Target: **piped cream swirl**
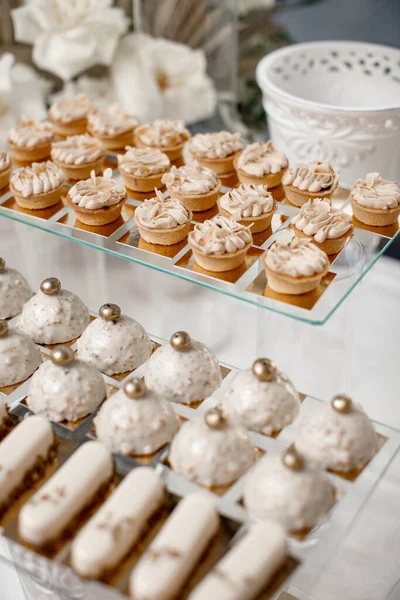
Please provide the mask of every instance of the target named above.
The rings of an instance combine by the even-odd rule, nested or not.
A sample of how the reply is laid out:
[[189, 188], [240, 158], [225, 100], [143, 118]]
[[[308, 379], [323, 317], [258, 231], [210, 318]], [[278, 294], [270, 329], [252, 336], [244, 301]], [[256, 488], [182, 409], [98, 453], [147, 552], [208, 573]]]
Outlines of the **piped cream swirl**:
[[171, 170], [163, 175], [162, 180], [171, 194], [175, 192], [181, 193], [185, 195], [194, 195], [205, 194], [215, 189], [218, 184], [218, 178], [212, 170], [202, 166], [196, 161], [180, 167], [172, 166]]
[[63, 173], [59, 167], [51, 161], [35, 163], [28, 167], [20, 168], [13, 172], [10, 182], [12, 187], [24, 197], [26, 198], [32, 195], [36, 195], [52, 191], [59, 187], [64, 181]]
[[79, 165], [93, 162], [107, 154], [100, 141], [87, 134], [70, 136], [66, 139], [52, 143], [51, 155], [52, 159], [61, 163]]
[[156, 148], [147, 147], [143, 148], [136, 148], [128, 146], [126, 148], [127, 152], [123, 155], [118, 155], [118, 162], [120, 169], [129, 174], [139, 177], [146, 177], [167, 171], [170, 166], [170, 161], [168, 156]]
[[257, 177], [261, 177], [268, 174], [276, 174], [288, 166], [288, 158], [280, 151], [275, 149], [271, 141], [265, 142], [256, 142], [247, 146], [240, 155], [237, 162], [237, 167], [246, 173]]
[[35, 120], [22, 119], [20, 125], [11, 129], [8, 136], [9, 141], [16, 146], [30, 148], [50, 142], [53, 138], [53, 127], [51, 123], [47, 121], [43, 121], [43, 122]]
[[214, 254], [219, 255], [236, 252], [252, 242], [252, 237], [249, 228], [223, 216], [218, 215], [204, 222], [196, 224], [194, 230], [189, 233], [189, 241], [191, 245], [205, 254]]
[[188, 223], [189, 219], [189, 214], [185, 207], [178, 199], [170, 198], [165, 198], [159, 190], [156, 190], [156, 197], [144, 201], [143, 204], [136, 208], [135, 217], [142, 226], [154, 229], [171, 229], [179, 226]]
[[303, 205], [300, 211], [292, 220], [292, 224], [300, 231], [309, 236], [312, 236], [316, 242], [321, 243], [328, 239], [333, 239], [341, 236], [351, 229], [351, 216], [331, 207], [330, 203], [326, 200], [318, 198], [311, 199]]
[[80, 207], [88, 209], [97, 209], [115, 205], [126, 197], [126, 192], [124, 187], [112, 179], [112, 169], [105, 169], [103, 176], [96, 176], [95, 171], [91, 171], [91, 178], [77, 182], [68, 192], [68, 196], [73, 203]]
[[154, 147], [173, 147], [181, 144], [187, 141], [189, 134], [184, 125], [183, 121], [179, 120], [157, 119], [140, 126], [135, 133], [136, 133], [144, 145]]
[[94, 107], [83, 93], [72, 97], [63, 98], [52, 105], [49, 110], [49, 117], [57, 121], [64, 123], [69, 123], [75, 121], [86, 119], [90, 110]]
[[313, 243], [303, 239], [294, 238], [288, 243], [283, 243], [275, 242], [266, 252], [264, 259], [266, 266], [275, 272], [292, 277], [296, 277], [311, 276], [315, 274], [322, 273], [328, 267], [328, 256]]
[[238, 220], [245, 218], [258, 217], [264, 214], [269, 213], [273, 210], [276, 204], [272, 195], [265, 186], [250, 184], [241, 184], [238, 188], [230, 190], [219, 199], [220, 208], [230, 214], [234, 220]]
[[315, 161], [308, 164], [306, 163], [300, 163], [286, 172], [281, 182], [285, 185], [290, 185], [302, 191], [308, 191], [314, 193], [336, 188], [338, 181], [338, 176], [330, 165]]
[[90, 113], [88, 117], [88, 124], [91, 131], [96, 135], [109, 137], [116, 136], [134, 129], [139, 123], [137, 119], [131, 115], [127, 114], [119, 103], [117, 103], [104, 110], [97, 110]]
[[227, 157], [243, 149], [244, 145], [243, 141], [239, 133], [231, 133], [227, 131], [219, 131], [221, 132], [205, 133], [196, 134], [189, 142], [189, 151], [195, 156], [212, 159], [223, 158]]
[[370, 173], [366, 175], [365, 180], [358, 179], [350, 195], [357, 203], [368, 208], [383, 209], [390, 209], [395, 208], [400, 205], [400, 189], [395, 181], [384, 180], [379, 173]]
[[0, 151], [0, 172], [4, 171], [9, 168], [10, 164], [11, 164], [10, 159], [10, 158], [7, 152], [4, 152]]

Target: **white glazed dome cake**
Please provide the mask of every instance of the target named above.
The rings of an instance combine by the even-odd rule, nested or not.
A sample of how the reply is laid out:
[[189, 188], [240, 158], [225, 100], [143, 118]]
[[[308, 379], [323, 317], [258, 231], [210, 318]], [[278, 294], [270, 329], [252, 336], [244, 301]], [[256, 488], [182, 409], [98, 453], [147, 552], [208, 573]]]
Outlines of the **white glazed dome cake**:
[[204, 417], [194, 420], [189, 420], [184, 423], [172, 442], [169, 457], [169, 462], [175, 471], [202, 485], [210, 487], [230, 484], [239, 478], [250, 468], [254, 461], [254, 449], [248, 432], [238, 421], [229, 418], [221, 407], [217, 406], [206, 413]]
[[53, 350], [49, 359], [44, 362], [31, 378], [27, 399], [28, 406], [34, 413], [42, 415], [52, 421], [59, 422], [66, 421], [76, 421], [86, 416], [94, 411], [106, 397], [106, 389], [103, 377], [99, 371], [92, 366], [76, 358], [72, 349], [68, 347], [60, 347]]
[[291, 381], [277, 369], [273, 362], [267, 359], [258, 359], [253, 364], [252, 368], [241, 372], [236, 375], [227, 388], [222, 404], [228, 414], [239, 419], [250, 430], [269, 435], [282, 429], [294, 421], [300, 411], [300, 399]]
[[118, 374], [132, 371], [144, 363], [151, 356], [152, 346], [150, 338], [144, 329], [136, 320], [121, 314], [120, 308], [114, 304], [104, 304], [99, 311], [100, 317], [91, 322], [78, 340], [77, 345], [79, 358], [94, 366], [100, 371], [108, 375]]
[[144, 381], [134, 378], [126, 382], [124, 388], [119, 390], [104, 403], [94, 421], [98, 438], [111, 452], [126, 455], [150, 455], [171, 441], [178, 428], [177, 418], [171, 404], [164, 398], [160, 396], [153, 391], [146, 389]]
[[147, 387], [169, 400], [186, 404], [205, 399], [213, 393], [222, 383], [221, 369], [217, 360], [203, 343], [191, 339], [187, 332], [177, 332], [171, 338], [170, 343], [160, 347], [153, 353], [148, 362], [145, 377]]
[[254, 467], [246, 480], [244, 490], [244, 503], [247, 510], [253, 518], [261, 520], [273, 519], [279, 521], [289, 531], [296, 531], [313, 527], [322, 521], [334, 504], [335, 500], [334, 489], [327, 474], [322, 470], [304, 460], [302, 456], [293, 448], [289, 448], [282, 454], [266, 454]]
[[0, 387], [9, 386], [24, 381], [38, 368], [42, 361], [39, 349], [29, 337], [22, 332], [15, 328], [9, 328], [6, 321], [0, 319]]
[[6, 266], [4, 259], [0, 258], [0, 319], [7, 319], [17, 315], [20, 313], [24, 305], [32, 296], [32, 291], [29, 285], [23, 276], [17, 271]]
[[347, 471], [363, 467], [375, 454], [378, 449], [378, 436], [369, 418], [360, 406], [355, 405], [347, 395], [336, 395], [330, 403], [323, 403], [312, 412], [307, 415], [299, 429], [298, 435], [295, 442], [296, 448], [310, 460], [319, 464], [324, 468], [341, 471]]
[[81, 334], [90, 321], [89, 311], [78, 296], [67, 290], [61, 288], [61, 282], [55, 278], [49, 278], [42, 282], [39, 292], [25, 304], [19, 320], [18, 327], [38, 343], [47, 344], [64, 343], [75, 339]]

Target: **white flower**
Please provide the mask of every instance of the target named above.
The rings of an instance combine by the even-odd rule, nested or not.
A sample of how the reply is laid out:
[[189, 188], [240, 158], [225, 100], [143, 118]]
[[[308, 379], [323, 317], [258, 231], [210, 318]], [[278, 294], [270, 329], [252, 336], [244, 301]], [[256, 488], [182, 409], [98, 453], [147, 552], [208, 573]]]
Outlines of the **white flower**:
[[120, 37], [126, 30], [128, 22], [122, 9], [112, 7], [112, 0], [25, 0], [25, 5], [12, 11], [15, 37], [16, 41], [33, 45], [33, 60], [38, 67], [50, 71], [65, 80], [69, 80], [84, 70], [97, 64], [110, 65]]
[[160, 38], [156, 38], [140, 33], [132, 33], [122, 39], [114, 58], [111, 68], [111, 76], [117, 95], [127, 112], [136, 116], [142, 121], [158, 118], [181, 119], [186, 123], [190, 123], [208, 118], [214, 113], [216, 105], [216, 92], [212, 81], [206, 73], [206, 59], [203, 50], [194, 50], [185, 45]]

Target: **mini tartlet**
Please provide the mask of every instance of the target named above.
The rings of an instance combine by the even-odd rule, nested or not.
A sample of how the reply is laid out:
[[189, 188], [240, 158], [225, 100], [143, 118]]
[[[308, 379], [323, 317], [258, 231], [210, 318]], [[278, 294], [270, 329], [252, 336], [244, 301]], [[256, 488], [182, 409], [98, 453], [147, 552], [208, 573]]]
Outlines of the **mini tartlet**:
[[24, 381], [34, 373], [41, 363], [42, 359], [39, 349], [29, 336], [15, 328], [9, 327], [7, 321], [0, 319], [0, 387], [9, 386]]
[[99, 140], [87, 134], [67, 137], [67, 139], [58, 141], [53, 143], [51, 149], [51, 158], [62, 170], [66, 179], [77, 180], [87, 179], [93, 169], [97, 175], [103, 172], [104, 166], [104, 162], [106, 155], [106, 151]]
[[0, 257], [0, 319], [8, 319], [17, 315], [20, 313], [24, 305], [33, 295], [32, 291], [28, 283], [22, 275], [17, 271], [7, 267], [4, 259]]
[[13, 172], [10, 181], [10, 188], [18, 205], [24, 208], [32, 210], [39, 210], [47, 208], [57, 204], [60, 200], [64, 179], [63, 173], [59, 167], [51, 161], [34, 163], [30, 166], [19, 168]]
[[104, 110], [96, 109], [90, 112], [88, 116], [88, 132], [93, 136], [100, 140], [103, 146], [108, 150], [119, 149], [123, 148], [127, 145], [131, 145], [133, 141], [133, 134], [134, 130], [139, 124], [138, 120], [134, 117], [125, 112], [120, 104], [115, 104]]
[[275, 149], [271, 141], [265, 142], [256, 142], [247, 146], [235, 159], [234, 164], [240, 182], [242, 183], [266, 185], [268, 189], [276, 187], [281, 184], [282, 178], [288, 166], [288, 158], [280, 151]]
[[264, 231], [271, 225], [272, 218], [277, 209], [276, 203], [271, 193], [267, 191], [266, 186], [250, 184], [241, 184], [238, 188], [232, 189], [219, 198], [218, 204], [222, 215], [246, 226], [250, 226], [250, 231], [253, 233]]
[[163, 175], [162, 179], [162, 183], [166, 185], [168, 191], [171, 197], [177, 198], [183, 203], [185, 207], [193, 212], [200, 212], [211, 208], [216, 205], [220, 193], [221, 183], [212, 169], [203, 166], [195, 160], [193, 162], [178, 168], [174, 165], [170, 171]]
[[235, 171], [234, 165], [234, 161], [244, 147], [244, 143], [239, 133], [231, 133], [227, 131], [219, 131], [221, 132], [205, 133], [196, 134], [189, 142], [188, 147], [190, 152], [194, 159], [204, 166], [210, 168], [218, 175], [229, 175]]
[[368, 173], [364, 180], [359, 178], [350, 194], [351, 204], [354, 216], [361, 222], [367, 225], [378, 227], [387, 226], [396, 223], [400, 213], [400, 190], [396, 182], [385, 180], [381, 177], [379, 173]]
[[176, 332], [171, 338], [170, 343], [160, 346], [151, 356], [146, 366], [145, 379], [147, 387], [168, 400], [184, 404], [190, 404], [204, 399], [211, 395], [222, 383], [222, 375], [218, 361], [204, 344], [193, 339], [185, 332]]
[[330, 403], [324, 403], [305, 416], [295, 441], [295, 447], [311, 461], [326, 469], [346, 472], [355, 469], [359, 469], [372, 459], [378, 449], [378, 436], [367, 414], [346, 395], [341, 394], [334, 397]]
[[7, 152], [0, 151], [0, 189], [2, 189], [8, 185], [10, 179], [11, 171], [11, 163], [9, 155]]
[[226, 272], [240, 267], [245, 261], [246, 254], [250, 247], [252, 242], [252, 237], [249, 226], [245, 226], [223, 216], [218, 215], [211, 219], [195, 225], [194, 229], [189, 233], [188, 241], [193, 253], [195, 260], [200, 267], [206, 270], [214, 272]]
[[13, 159], [22, 162], [31, 162], [40, 160], [46, 158], [50, 155], [51, 146], [54, 136], [54, 132], [52, 124], [46, 121], [41, 121], [22, 119], [20, 125], [12, 128], [9, 133], [8, 138], [8, 145], [11, 151]]
[[121, 176], [126, 187], [131, 190], [138, 192], [150, 192], [157, 188], [163, 187], [162, 180], [163, 175], [167, 172], [171, 165], [169, 157], [162, 151], [156, 148], [136, 148], [128, 146], [126, 148], [127, 152], [123, 155], [118, 155], [118, 163]]
[[169, 461], [173, 470], [204, 486], [211, 487], [227, 485], [233, 482], [243, 475], [253, 464], [255, 457], [254, 449], [247, 429], [237, 421], [228, 417], [221, 407], [217, 406], [198, 419], [189, 420], [184, 423], [172, 441], [169, 456]]
[[266, 272], [269, 287], [276, 292], [284, 294], [297, 295], [309, 292], [317, 288], [321, 281], [328, 271], [329, 267], [329, 261], [327, 255], [314, 244], [304, 239], [295, 237], [289, 242], [282, 243], [276, 242], [268, 248], [263, 258], [264, 267]]
[[148, 243], [168, 246], [179, 243], [187, 237], [191, 223], [192, 215], [191, 211], [186, 209], [180, 200], [173, 198], [164, 198], [163, 194], [158, 190], [156, 190], [156, 195], [153, 199], [146, 200], [135, 210], [134, 217], [136, 225], [142, 238]]
[[308, 201], [304, 204], [298, 214], [293, 217], [291, 223], [292, 229], [297, 237], [308, 239], [328, 255], [336, 254], [342, 250], [353, 229], [351, 221], [351, 216], [339, 210], [333, 208], [328, 200], [317, 198]]
[[294, 205], [300, 207], [310, 199], [318, 198], [323, 199], [330, 199], [332, 195], [338, 186], [339, 176], [330, 165], [317, 161], [309, 163], [299, 163], [294, 167], [289, 169], [284, 175], [282, 181], [285, 191], [286, 198]]
[[109, 168], [104, 171], [103, 176], [96, 175], [94, 170], [91, 171], [90, 178], [85, 180], [81, 180], [71, 187], [67, 195], [67, 203], [73, 209], [78, 220], [86, 224], [93, 226], [103, 226], [115, 221], [120, 217], [122, 209], [127, 197], [125, 188], [112, 179], [112, 169]]
[[93, 108], [92, 104], [85, 95], [81, 94], [75, 96], [62, 98], [52, 104], [48, 112], [48, 118], [53, 123], [55, 134], [63, 136], [79, 135], [86, 133], [87, 127], [87, 118], [89, 113]]
[[135, 320], [121, 313], [120, 306], [109, 303], [100, 307], [99, 312], [100, 316], [89, 324], [82, 334], [77, 343], [77, 354], [79, 358], [92, 365], [102, 372], [110, 376], [132, 371], [148, 360], [152, 351], [152, 342], [143, 327]]
[[190, 133], [185, 127], [183, 121], [178, 120], [158, 119], [136, 127], [134, 134], [135, 145], [140, 148], [147, 147], [156, 148], [167, 154], [170, 160], [173, 161], [180, 159], [182, 156], [182, 151], [185, 144], [190, 139]]

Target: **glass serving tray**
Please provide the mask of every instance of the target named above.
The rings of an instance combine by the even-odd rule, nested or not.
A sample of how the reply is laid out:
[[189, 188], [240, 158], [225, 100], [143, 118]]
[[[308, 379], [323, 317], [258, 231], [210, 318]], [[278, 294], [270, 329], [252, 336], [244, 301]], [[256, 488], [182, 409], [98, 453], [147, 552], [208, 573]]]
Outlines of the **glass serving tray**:
[[[281, 599], [280, 594], [284, 591], [298, 590], [291, 594], [300, 600], [307, 600], [307, 594], [339, 544], [344, 541], [346, 533], [378, 483], [400, 447], [400, 432], [383, 424], [373, 422], [380, 441], [378, 453], [363, 469], [346, 474], [334, 473], [329, 474], [336, 493], [336, 503], [324, 521], [312, 530], [289, 535], [289, 557], [282, 570], [257, 600]], [[83, 580], [76, 575], [68, 565], [69, 543], [51, 560], [25, 547], [19, 542], [16, 524], [19, 506], [15, 510], [11, 520], [0, 531], [0, 559], [10, 562], [24, 571], [37, 584], [55, 592], [64, 600], [126, 600], [128, 570], [108, 586], [103, 582]], [[220, 552], [224, 553], [232, 542], [246, 529], [251, 520], [242, 503], [243, 489], [247, 473], [232, 485], [221, 488], [206, 489], [172, 470], [168, 463], [169, 445], [151, 456], [143, 458], [114, 456], [118, 474], [122, 477], [132, 469], [145, 464], [159, 472], [174, 503], [180, 498], [196, 490], [212, 494], [222, 518], [224, 535], [220, 545]], [[181, 422], [190, 419], [203, 418], [205, 412], [221, 400], [228, 384], [238, 371], [234, 366], [222, 363], [223, 385], [210, 397], [191, 406], [175, 403], [171, 403]], [[63, 423], [54, 426], [66, 459], [79, 443], [96, 438], [93, 426], [93, 414], [74, 424]], [[251, 433], [257, 459], [265, 453], [285, 450], [295, 439], [296, 424], [292, 424], [273, 436]], [[29, 412], [25, 402], [30, 379], [22, 383], [8, 388], [0, 388], [12, 414], [21, 418]], [[122, 387], [132, 373], [126, 373], [121, 376], [104, 376], [109, 395]], [[322, 401], [300, 393], [301, 401], [300, 419]], [[145, 364], [134, 371], [134, 376], [143, 377], [145, 370]], [[40, 346], [43, 357], [48, 357], [52, 347]], [[155, 348], [166, 341], [151, 335]], [[185, 599], [187, 590], [178, 597]], [[141, 552], [134, 549], [137, 558]], [[98, 315], [92, 312], [92, 319]], [[70, 347], [76, 348], [76, 341]], [[15, 323], [16, 317], [9, 322]]]

